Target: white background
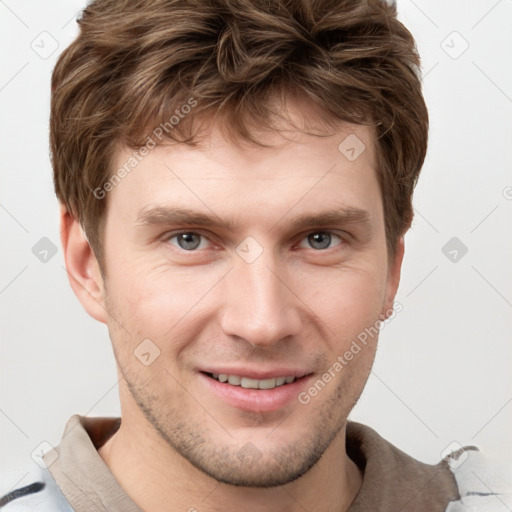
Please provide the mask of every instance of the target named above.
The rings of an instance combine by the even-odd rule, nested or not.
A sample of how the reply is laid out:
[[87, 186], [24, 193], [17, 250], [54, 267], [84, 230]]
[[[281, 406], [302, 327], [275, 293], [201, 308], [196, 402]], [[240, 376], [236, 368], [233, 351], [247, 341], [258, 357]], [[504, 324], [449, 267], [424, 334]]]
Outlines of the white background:
[[[431, 118], [429, 150], [415, 197], [416, 218], [406, 240], [406, 255], [398, 298], [404, 309], [382, 332], [376, 363], [365, 392], [350, 418], [368, 424], [407, 453], [423, 461], [437, 463], [444, 448], [452, 443], [475, 444], [491, 455], [509, 459], [512, 455], [512, 346], [509, 339], [512, 328], [512, 171], [512, 4], [511, 0], [399, 1], [399, 17], [415, 36], [423, 62], [424, 91]], [[1, 347], [0, 370], [0, 465], [26, 460], [42, 440], [58, 445], [66, 421], [74, 413], [117, 417], [120, 413], [115, 365], [106, 327], [94, 321], [82, 309], [69, 286], [59, 243], [58, 206], [54, 195], [48, 149], [50, 75], [57, 57], [76, 34], [75, 18], [83, 2], [66, 0], [48, 2], [0, 0], [0, 24], [1, 191], [0, 200], [1, 251], [0, 282]], [[44, 264], [31, 251], [40, 238], [47, 237], [59, 248], [57, 254]], [[441, 250], [452, 237], [457, 237], [469, 251], [452, 263]]]

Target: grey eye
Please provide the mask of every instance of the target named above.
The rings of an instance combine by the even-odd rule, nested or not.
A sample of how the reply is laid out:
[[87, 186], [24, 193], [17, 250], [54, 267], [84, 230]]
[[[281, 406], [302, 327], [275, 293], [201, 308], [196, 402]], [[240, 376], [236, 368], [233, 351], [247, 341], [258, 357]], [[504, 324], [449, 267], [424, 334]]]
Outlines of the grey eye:
[[198, 248], [201, 243], [201, 235], [196, 233], [190, 232], [185, 233], [176, 234], [173, 238], [177, 240], [178, 245], [181, 249], [188, 250], [193, 250]]
[[[329, 232], [321, 231], [317, 231], [309, 234], [303, 241], [307, 241], [307, 247], [311, 247], [320, 250], [325, 249], [333, 247], [342, 243], [341, 237], [335, 234]], [[331, 246], [331, 243], [336, 241], [337, 238], [338, 242]], [[301, 244], [302, 248], [305, 246]]]
[[331, 241], [331, 234], [323, 232], [318, 232], [320, 233], [316, 233], [308, 235], [308, 241], [313, 248], [318, 249], [325, 249], [330, 245]]

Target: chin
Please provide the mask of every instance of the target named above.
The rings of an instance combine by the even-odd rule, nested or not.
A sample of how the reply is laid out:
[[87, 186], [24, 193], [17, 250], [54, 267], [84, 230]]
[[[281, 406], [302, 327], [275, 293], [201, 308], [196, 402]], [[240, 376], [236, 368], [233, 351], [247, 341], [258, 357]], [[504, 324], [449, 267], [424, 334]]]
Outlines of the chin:
[[188, 459], [195, 467], [217, 481], [231, 486], [254, 488], [270, 488], [284, 485], [298, 479], [310, 470], [321, 458], [324, 450], [317, 450], [322, 453], [312, 452], [302, 454], [299, 458], [285, 454], [286, 448], [276, 459], [272, 454], [256, 456], [256, 458], [245, 457], [241, 459], [238, 454], [251, 444], [247, 443], [244, 447], [226, 461], [216, 457], [205, 460]]

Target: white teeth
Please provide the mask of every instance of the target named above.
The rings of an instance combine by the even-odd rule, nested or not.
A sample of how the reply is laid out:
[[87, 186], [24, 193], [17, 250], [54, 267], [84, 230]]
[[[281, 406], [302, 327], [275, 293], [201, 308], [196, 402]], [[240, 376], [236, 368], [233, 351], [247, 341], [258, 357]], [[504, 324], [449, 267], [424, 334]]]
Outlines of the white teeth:
[[229, 384], [234, 385], [240, 385], [241, 383], [241, 377], [233, 375], [229, 375], [228, 380]]
[[275, 378], [272, 378], [268, 379], [260, 380], [258, 385], [259, 389], [271, 389], [275, 387], [276, 387], [276, 380]]
[[244, 377], [242, 378], [241, 379], [241, 387], [249, 389], [258, 389], [258, 380]]
[[221, 374], [211, 373], [213, 378], [223, 383], [228, 383], [235, 386], [240, 386], [247, 389], [259, 389], [266, 390], [270, 389], [294, 382], [296, 378], [292, 376], [263, 379], [259, 380], [235, 375]]

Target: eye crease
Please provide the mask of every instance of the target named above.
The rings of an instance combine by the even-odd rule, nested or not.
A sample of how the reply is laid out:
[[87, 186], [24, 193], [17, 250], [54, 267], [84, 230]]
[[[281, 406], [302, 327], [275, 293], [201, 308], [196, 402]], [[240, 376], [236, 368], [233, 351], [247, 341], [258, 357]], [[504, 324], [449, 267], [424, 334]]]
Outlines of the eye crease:
[[[201, 247], [203, 241], [207, 240], [205, 236], [199, 233], [193, 232], [181, 232], [168, 237], [168, 241], [173, 245], [186, 251], [192, 251], [205, 247]], [[338, 246], [343, 242], [340, 236], [328, 231], [314, 231], [304, 237], [302, 241], [308, 243], [310, 247], [317, 250], [323, 250], [331, 248], [331, 243], [334, 239], [338, 239], [338, 243], [333, 246]], [[305, 247], [302, 242], [300, 247]], [[171, 242], [175, 240], [176, 243]]]

